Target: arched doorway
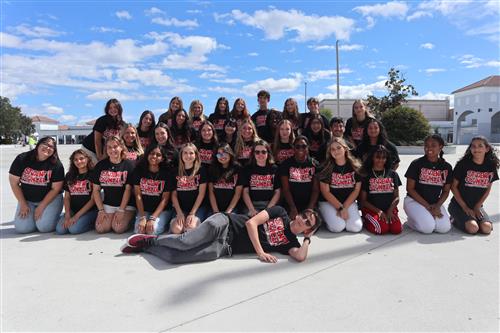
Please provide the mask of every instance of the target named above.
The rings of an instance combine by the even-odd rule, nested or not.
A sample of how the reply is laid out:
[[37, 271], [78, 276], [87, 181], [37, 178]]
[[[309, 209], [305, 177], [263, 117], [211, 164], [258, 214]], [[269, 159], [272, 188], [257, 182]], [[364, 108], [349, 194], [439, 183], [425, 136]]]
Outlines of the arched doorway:
[[500, 111], [498, 111], [492, 116], [491, 121], [491, 132], [490, 130], [491, 135], [490, 140], [493, 142], [500, 142]]
[[465, 144], [469, 142], [471, 138], [477, 134], [477, 123], [472, 122], [469, 124], [462, 125], [466, 117], [474, 112], [470, 110], [466, 110], [456, 118], [454, 126], [455, 128], [454, 134], [456, 139], [455, 140], [456, 144]]

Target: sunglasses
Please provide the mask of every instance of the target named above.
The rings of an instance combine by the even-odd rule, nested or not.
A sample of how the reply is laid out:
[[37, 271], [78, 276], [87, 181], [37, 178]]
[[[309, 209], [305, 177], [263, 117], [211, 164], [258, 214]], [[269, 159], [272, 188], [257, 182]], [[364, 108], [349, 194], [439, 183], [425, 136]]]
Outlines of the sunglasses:
[[268, 153], [267, 150], [256, 150], [254, 151], [255, 155], [259, 155], [260, 154], [264, 155]]
[[301, 214], [302, 219], [303, 219], [305, 224], [307, 225], [305, 226], [311, 227], [314, 225], [311, 223], [311, 219], [309, 217], [308, 218], [306, 214]]
[[294, 146], [296, 150], [297, 149], [306, 149], [308, 146], [305, 144], [298, 144]]
[[222, 158], [229, 155], [227, 152], [220, 152], [222, 153], [217, 153], [216, 156], [218, 158]]

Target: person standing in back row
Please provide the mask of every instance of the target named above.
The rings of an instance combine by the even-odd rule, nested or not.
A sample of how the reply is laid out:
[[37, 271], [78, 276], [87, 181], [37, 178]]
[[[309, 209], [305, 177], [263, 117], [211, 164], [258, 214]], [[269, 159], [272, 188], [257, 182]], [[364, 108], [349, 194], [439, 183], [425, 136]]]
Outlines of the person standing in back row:
[[259, 107], [259, 110], [252, 115], [251, 118], [257, 130], [257, 135], [269, 143], [271, 142], [272, 134], [267, 124], [267, 117], [270, 111], [268, 108], [268, 106], [270, 99], [270, 93], [265, 90], [260, 90], [257, 95]]

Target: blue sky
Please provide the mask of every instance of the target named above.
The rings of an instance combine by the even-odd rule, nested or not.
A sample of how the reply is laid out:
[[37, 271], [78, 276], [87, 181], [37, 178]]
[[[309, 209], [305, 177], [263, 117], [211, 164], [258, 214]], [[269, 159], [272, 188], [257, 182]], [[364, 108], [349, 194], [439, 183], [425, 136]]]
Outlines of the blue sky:
[[336, 98], [335, 41], [340, 40], [341, 98], [364, 98], [368, 94], [383, 95], [387, 72], [392, 66], [400, 69], [407, 81], [415, 86], [421, 98], [444, 98], [457, 89], [491, 75], [499, 74], [500, 1], [392, 1], [388, 2], [360, 1], [243, 1], [114, 1], [7, 1], [1, 0], [1, 95], [9, 98], [27, 114], [43, 114], [67, 124], [81, 123], [102, 115], [105, 102], [110, 98], [118, 98], [122, 103], [126, 120], [136, 122], [144, 109], [151, 109], [158, 115], [165, 110], [171, 97], [181, 95], [187, 110], [191, 99], [200, 99], [205, 104], [205, 114], [212, 113], [217, 97], [226, 96], [232, 104], [235, 98], [243, 97], [252, 112], [257, 109], [256, 94], [261, 88], [271, 91], [271, 106], [281, 110], [286, 97], [297, 98], [302, 113], [304, 102], [304, 82], [307, 82], [307, 95], [322, 98]]

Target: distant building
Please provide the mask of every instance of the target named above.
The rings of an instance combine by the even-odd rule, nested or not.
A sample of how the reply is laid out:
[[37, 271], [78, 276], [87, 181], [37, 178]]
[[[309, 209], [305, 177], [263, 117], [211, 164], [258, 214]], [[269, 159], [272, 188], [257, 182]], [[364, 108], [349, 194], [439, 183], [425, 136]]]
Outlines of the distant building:
[[[451, 142], [453, 138], [453, 115], [450, 109], [450, 103], [449, 99], [438, 100], [418, 99], [409, 99], [404, 105], [416, 110], [420, 111], [429, 122], [435, 133], [439, 133], [447, 142]], [[339, 116], [346, 120], [352, 116], [352, 105], [356, 99], [340, 99], [340, 113], [337, 109], [337, 99], [325, 99], [320, 102], [320, 109], [328, 109], [332, 110], [334, 116]]]
[[482, 135], [488, 138], [492, 142], [500, 142], [500, 75], [493, 75], [452, 92], [454, 95], [454, 105], [453, 118], [455, 138], [454, 143], [461, 144], [465, 144], [469, 143], [472, 137], [478, 135]]
[[58, 121], [45, 116], [39, 115], [30, 117], [35, 127], [35, 132], [39, 138], [43, 137], [48, 136], [55, 138], [58, 144], [80, 144], [87, 135], [91, 133], [93, 126], [87, 123], [86, 125], [68, 126], [70, 125], [61, 125]]

